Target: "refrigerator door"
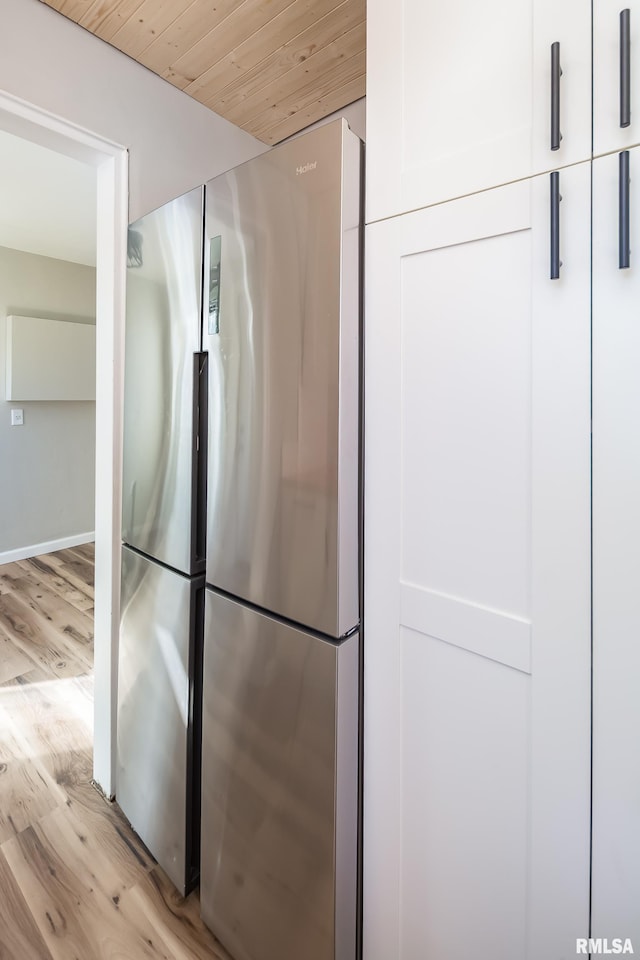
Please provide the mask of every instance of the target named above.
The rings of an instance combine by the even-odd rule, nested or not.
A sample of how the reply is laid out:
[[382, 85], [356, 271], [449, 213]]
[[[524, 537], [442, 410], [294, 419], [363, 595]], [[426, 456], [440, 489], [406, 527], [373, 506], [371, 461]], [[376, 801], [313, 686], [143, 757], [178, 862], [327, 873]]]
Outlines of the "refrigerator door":
[[360, 142], [341, 119], [272, 150], [209, 183], [206, 188], [205, 276], [209, 276], [209, 303], [204, 312], [203, 348], [209, 351], [209, 422], [207, 582], [243, 600], [334, 637], [342, 636], [358, 622], [358, 515]]
[[122, 534], [124, 542], [184, 573], [202, 571], [204, 564], [196, 557], [194, 503], [196, 499], [197, 470], [195, 463], [197, 440], [194, 355], [200, 348], [203, 214], [203, 188], [198, 188], [142, 218], [130, 228], [126, 297], [126, 316]]
[[202, 917], [236, 960], [350, 960], [355, 957], [356, 917], [358, 690], [358, 635], [353, 635], [338, 645], [283, 624], [207, 589], [205, 604], [202, 801], [201, 900]]
[[203, 601], [203, 577], [188, 579], [124, 547], [122, 557], [123, 566], [119, 658], [117, 736], [118, 755], [116, 800], [131, 824], [179, 890], [184, 894], [197, 877], [199, 833], [199, 748], [200, 726], [198, 683], [202, 640], [196, 635], [203, 622], [197, 606]]

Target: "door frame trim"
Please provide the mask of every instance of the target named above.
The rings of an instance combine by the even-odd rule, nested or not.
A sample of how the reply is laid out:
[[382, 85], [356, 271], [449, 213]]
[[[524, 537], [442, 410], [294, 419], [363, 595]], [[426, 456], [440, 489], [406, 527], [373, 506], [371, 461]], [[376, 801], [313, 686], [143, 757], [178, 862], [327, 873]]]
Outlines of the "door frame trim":
[[126, 148], [19, 98], [0, 91], [0, 129], [90, 165], [97, 171], [96, 296], [96, 469], [95, 508], [94, 779], [107, 797], [115, 796], [117, 675], [120, 591], [120, 541], [122, 482], [122, 434], [126, 252], [128, 217], [128, 152]]

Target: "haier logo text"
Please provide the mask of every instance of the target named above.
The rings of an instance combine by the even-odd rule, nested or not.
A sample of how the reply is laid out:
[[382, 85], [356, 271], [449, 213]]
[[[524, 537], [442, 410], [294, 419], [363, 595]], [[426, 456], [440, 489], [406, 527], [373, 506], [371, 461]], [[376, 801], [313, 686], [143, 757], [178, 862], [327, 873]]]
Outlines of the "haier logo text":
[[316, 169], [317, 165], [317, 161], [313, 161], [300, 166], [297, 166], [296, 171], [297, 176], [305, 174], [310, 171]]
[[576, 941], [576, 953], [586, 955], [607, 955], [634, 954], [632, 943], [630, 939], [615, 938], [610, 941], [607, 939], [582, 939], [578, 938]]

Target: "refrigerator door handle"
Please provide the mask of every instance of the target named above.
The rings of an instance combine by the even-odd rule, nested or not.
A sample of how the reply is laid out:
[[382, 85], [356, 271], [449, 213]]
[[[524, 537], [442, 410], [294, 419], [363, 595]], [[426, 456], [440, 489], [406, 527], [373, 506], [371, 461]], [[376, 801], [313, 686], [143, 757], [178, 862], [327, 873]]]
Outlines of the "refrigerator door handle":
[[194, 354], [193, 375], [193, 462], [194, 466], [192, 484], [192, 549], [194, 568], [202, 569], [206, 556], [206, 509], [207, 477], [207, 435], [208, 395], [207, 387], [208, 365], [208, 352], [198, 352]]

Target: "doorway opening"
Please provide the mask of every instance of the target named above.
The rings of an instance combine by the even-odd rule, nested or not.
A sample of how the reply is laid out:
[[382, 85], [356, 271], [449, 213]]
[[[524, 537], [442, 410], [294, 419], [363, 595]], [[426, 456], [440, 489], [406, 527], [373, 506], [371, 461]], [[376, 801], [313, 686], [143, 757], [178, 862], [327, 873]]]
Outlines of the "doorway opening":
[[[122, 399], [124, 306], [128, 193], [127, 188], [128, 159], [126, 149], [6, 94], [0, 94], [0, 130], [31, 142], [94, 168], [96, 179], [96, 254], [95, 295], [96, 339], [95, 481], [95, 604], [93, 728], [93, 778], [107, 797], [115, 794], [115, 713], [117, 674], [117, 648], [119, 613]], [[79, 564], [91, 562], [80, 554], [75, 560]]]

